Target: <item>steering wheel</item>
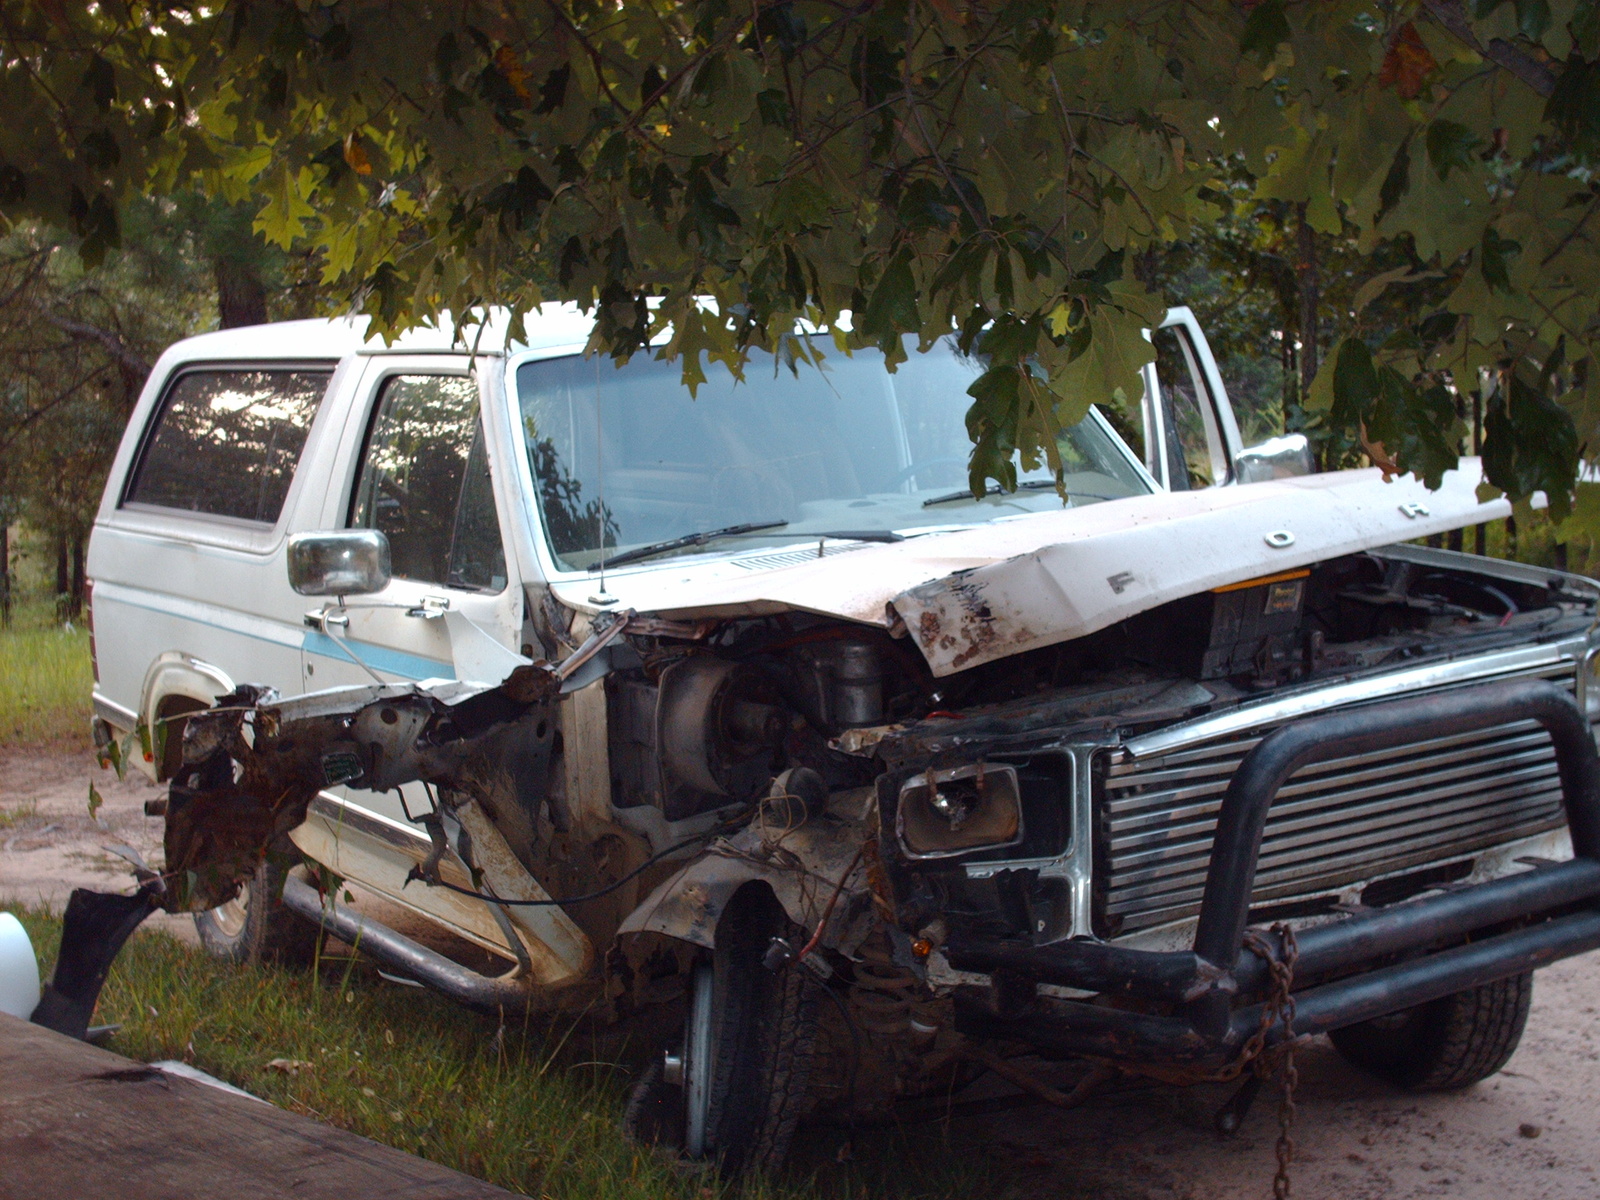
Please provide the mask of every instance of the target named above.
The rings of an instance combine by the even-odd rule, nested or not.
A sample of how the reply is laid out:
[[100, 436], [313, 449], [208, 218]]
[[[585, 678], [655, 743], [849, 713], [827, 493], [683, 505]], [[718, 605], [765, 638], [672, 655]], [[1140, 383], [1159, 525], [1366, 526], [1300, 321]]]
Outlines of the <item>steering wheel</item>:
[[965, 465], [968, 461], [967, 457], [949, 456], [940, 456], [915, 462], [899, 471], [887, 484], [885, 490], [891, 490], [910, 480], [921, 470], [928, 467], [944, 465]]

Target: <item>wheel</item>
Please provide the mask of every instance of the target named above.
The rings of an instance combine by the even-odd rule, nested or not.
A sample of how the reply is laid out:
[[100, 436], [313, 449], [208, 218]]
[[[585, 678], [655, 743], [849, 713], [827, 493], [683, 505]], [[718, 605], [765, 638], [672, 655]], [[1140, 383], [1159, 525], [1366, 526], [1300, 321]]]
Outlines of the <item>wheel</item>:
[[236, 898], [212, 910], [195, 914], [195, 925], [203, 948], [215, 957], [240, 964], [270, 961], [300, 964], [312, 962], [318, 930], [313, 925], [284, 907], [280, 898], [285, 872], [269, 858], [261, 863], [253, 877], [242, 885]]
[[1336, 1048], [1352, 1063], [1410, 1091], [1443, 1091], [1465, 1088], [1500, 1071], [1516, 1050], [1525, 1026], [1531, 1003], [1533, 976], [1527, 973], [1464, 991], [1407, 1010], [1333, 1031], [1330, 1036]]
[[815, 1040], [820, 985], [809, 970], [793, 964], [774, 972], [763, 966], [762, 958], [773, 936], [799, 936], [774, 898], [763, 888], [745, 892], [719, 923], [716, 948], [709, 961], [696, 966], [690, 981], [688, 1010], [681, 1042], [645, 1068], [634, 1088], [624, 1118], [624, 1132], [641, 1143], [675, 1148], [685, 1159], [711, 1161], [728, 1177], [775, 1170], [781, 1165], [806, 1102]]

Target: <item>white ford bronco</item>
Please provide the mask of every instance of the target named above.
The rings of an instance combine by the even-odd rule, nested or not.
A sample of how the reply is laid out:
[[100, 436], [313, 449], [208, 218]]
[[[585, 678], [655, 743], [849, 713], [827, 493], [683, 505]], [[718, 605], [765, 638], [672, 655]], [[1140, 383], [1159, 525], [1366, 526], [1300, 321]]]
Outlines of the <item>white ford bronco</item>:
[[[90, 542], [98, 743], [145, 745], [145, 768], [167, 782], [165, 860], [133, 897], [75, 896], [59, 969], [36, 1020], [79, 1027], [119, 940], [152, 907], [191, 912], [217, 955], [295, 954], [320, 925], [399, 972], [482, 1010], [587, 1008], [617, 1017], [666, 1002], [682, 1020], [640, 1073], [627, 1120], [636, 1135], [735, 1171], [777, 1163], [799, 1118], [821, 1101], [836, 1115], [961, 1086], [1014, 1048], [1173, 1078], [1217, 1077], [1303, 1034], [1325, 1032], [1362, 1067], [1416, 1088], [1459, 1088], [1500, 1069], [1521, 1036], [1535, 966], [1600, 945], [1600, 777], [1591, 730], [1596, 585], [1580, 577], [1419, 546], [1420, 539], [1508, 514], [1504, 501], [1479, 502], [1472, 459], [1435, 491], [1370, 470], [1311, 475], [1303, 438], [1246, 449], [1204, 337], [1185, 309], [1158, 331], [1134, 450], [1097, 411], [1059, 437], [1061, 472], [1022, 471], [1014, 491], [970, 494], [963, 418], [978, 365], [944, 342], [889, 371], [874, 350], [787, 367], [757, 354], [740, 379], [714, 365], [692, 396], [673, 362], [585, 357], [590, 318], [548, 308], [509, 346], [500, 324], [369, 342], [359, 322], [302, 322], [209, 334], [175, 345], [157, 364], [129, 426]], [[398, 904], [498, 958], [502, 971], [461, 964], [346, 904], [346, 888]]]

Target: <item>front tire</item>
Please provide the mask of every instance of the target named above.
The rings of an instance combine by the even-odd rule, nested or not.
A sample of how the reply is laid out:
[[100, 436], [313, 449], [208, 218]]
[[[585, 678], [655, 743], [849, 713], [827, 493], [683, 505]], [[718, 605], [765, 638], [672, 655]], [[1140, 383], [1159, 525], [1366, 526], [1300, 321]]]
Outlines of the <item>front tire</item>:
[[1355, 1065], [1405, 1089], [1418, 1092], [1459, 1090], [1499, 1072], [1515, 1052], [1525, 1027], [1531, 1003], [1533, 976], [1527, 973], [1453, 994], [1414, 1008], [1333, 1031], [1329, 1037], [1340, 1053]]
[[284, 871], [269, 858], [263, 861], [233, 901], [193, 916], [202, 947], [214, 957], [239, 964], [252, 964], [268, 961], [302, 965], [313, 961], [317, 936], [316, 927], [284, 907], [281, 901]]
[[675, 1148], [685, 1159], [715, 1162], [725, 1177], [777, 1170], [782, 1164], [807, 1100], [816, 1034], [820, 984], [809, 970], [794, 963], [775, 972], [763, 966], [763, 957], [773, 936], [798, 936], [776, 899], [762, 887], [742, 894], [718, 924], [716, 950], [691, 976], [684, 1037], [678, 1052], [647, 1066], [635, 1087], [624, 1118], [624, 1131], [638, 1142]]

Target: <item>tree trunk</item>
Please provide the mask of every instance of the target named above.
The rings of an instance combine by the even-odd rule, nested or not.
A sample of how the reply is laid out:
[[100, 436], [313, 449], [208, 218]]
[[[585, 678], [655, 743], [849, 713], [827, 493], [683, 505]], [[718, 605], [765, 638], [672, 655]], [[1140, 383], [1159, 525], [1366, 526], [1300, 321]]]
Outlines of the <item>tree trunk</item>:
[[69, 619], [76, 621], [81, 617], [86, 586], [85, 569], [85, 537], [81, 532], [74, 535], [71, 548], [71, 573], [70, 590], [68, 603]]
[[264, 284], [254, 264], [218, 256], [213, 262], [217, 291], [217, 301], [221, 329], [267, 323], [266, 301]]
[[67, 620], [68, 593], [70, 585], [70, 577], [67, 540], [65, 534], [57, 534], [56, 541], [55, 601], [57, 620]]
[[[1474, 455], [1481, 456], [1483, 429], [1483, 399], [1481, 387], [1474, 389], [1472, 402], [1473, 408], [1472, 449]], [[1479, 523], [1474, 530], [1474, 552], [1479, 556], [1486, 555], [1486, 540], [1487, 524]]]
[[[1306, 205], [1303, 201], [1297, 207], [1297, 250], [1295, 266], [1297, 286], [1299, 341], [1299, 378], [1301, 403], [1308, 396], [1319, 365], [1318, 342], [1318, 310], [1320, 302], [1320, 282], [1316, 253], [1315, 232], [1307, 221]], [[1285, 429], [1289, 428], [1286, 415]]]
[[10, 559], [9, 526], [0, 519], [0, 627], [9, 627], [12, 620], [12, 581], [10, 569]]

